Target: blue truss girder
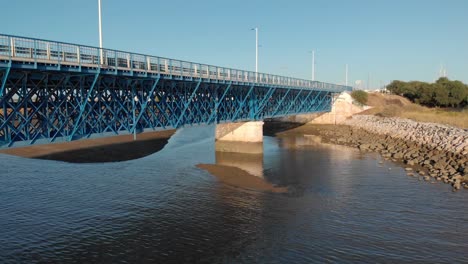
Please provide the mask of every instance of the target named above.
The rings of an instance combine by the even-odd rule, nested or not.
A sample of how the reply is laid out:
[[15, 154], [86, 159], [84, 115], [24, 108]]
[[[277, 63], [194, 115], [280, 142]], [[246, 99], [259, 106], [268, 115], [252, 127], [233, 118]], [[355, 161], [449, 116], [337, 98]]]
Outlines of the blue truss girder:
[[191, 78], [186, 79], [157, 76], [125, 76], [99, 72], [77, 72], [50, 70], [22, 69], [12, 67], [0, 69], [1, 90], [0, 101], [0, 146], [8, 146], [71, 140], [98, 135], [119, 134], [127, 134], [150, 129], [154, 130], [180, 127], [185, 125], [256, 120], [304, 113], [330, 111], [334, 91], [298, 87], [269, 85], [269, 86], [250, 83], [221, 82], [216, 80]]

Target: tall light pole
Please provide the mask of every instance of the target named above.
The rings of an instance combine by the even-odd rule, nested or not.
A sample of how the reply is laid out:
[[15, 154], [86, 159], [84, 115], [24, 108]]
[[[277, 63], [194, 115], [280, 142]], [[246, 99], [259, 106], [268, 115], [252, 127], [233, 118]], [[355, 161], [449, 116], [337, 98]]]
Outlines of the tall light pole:
[[101, 65], [103, 62], [103, 54], [102, 47], [103, 49], [102, 38], [102, 26], [101, 9], [101, 0], [98, 0], [98, 4], [99, 20], [99, 35], [100, 59]]
[[312, 81], [315, 81], [315, 50], [313, 50], [308, 53], [312, 53]]
[[259, 49], [258, 40], [258, 27], [256, 27], [251, 30], [255, 30], [256, 36], [256, 51], [255, 68], [256, 76], [256, 80], [257, 82], [258, 68], [258, 47]]

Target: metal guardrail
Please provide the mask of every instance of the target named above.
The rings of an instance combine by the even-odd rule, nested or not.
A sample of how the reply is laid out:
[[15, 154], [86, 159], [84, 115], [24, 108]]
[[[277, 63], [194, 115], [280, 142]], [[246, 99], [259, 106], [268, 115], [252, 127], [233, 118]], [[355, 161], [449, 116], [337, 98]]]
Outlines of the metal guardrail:
[[340, 85], [281, 76], [227, 68], [191, 62], [159, 57], [108, 49], [102, 49], [95, 47], [52, 41], [22, 37], [0, 34], [0, 60], [27, 62], [97, 68], [115, 71], [128, 71], [152, 74], [158, 74], [172, 76], [177, 76], [183, 78], [198, 78], [225, 81], [257, 83], [267, 85], [272, 85], [307, 88], [339, 92], [347, 90], [351, 90], [351, 87]]

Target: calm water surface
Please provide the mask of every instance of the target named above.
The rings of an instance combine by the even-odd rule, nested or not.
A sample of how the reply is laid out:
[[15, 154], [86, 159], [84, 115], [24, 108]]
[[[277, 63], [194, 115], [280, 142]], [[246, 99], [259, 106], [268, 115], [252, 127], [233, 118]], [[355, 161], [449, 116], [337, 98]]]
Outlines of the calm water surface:
[[101, 164], [71, 164], [60, 162], [29, 159], [0, 155], [0, 263], [170, 263], [174, 262], [245, 263], [395, 262], [402, 263], [457, 263], [468, 262], [468, 191], [452, 192], [448, 185], [427, 183], [405, 175], [403, 169], [389, 162], [379, 165], [380, 157], [373, 154], [362, 154], [357, 150], [335, 146], [301, 146], [305, 141], [300, 138], [281, 139], [265, 137], [265, 153], [263, 159], [253, 159], [247, 164], [234, 160], [236, 164], [255, 175], [282, 186], [289, 186], [291, 191], [286, 194], [271, 194], [227, 186], [208, 173], [195, 167], [199, 163], [230, 163], [229, 156], [216, 157], [214, 149], [214, 127], [193, 127], [179, 130], [162, 151], [142, 159], [125, 162]]

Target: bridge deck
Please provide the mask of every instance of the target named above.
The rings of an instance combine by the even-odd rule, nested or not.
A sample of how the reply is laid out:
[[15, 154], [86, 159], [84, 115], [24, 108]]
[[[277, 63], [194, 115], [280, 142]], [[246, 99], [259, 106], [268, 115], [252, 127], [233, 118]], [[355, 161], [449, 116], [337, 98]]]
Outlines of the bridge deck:
[[72, 44], [11, 36], [0, 34], [0, 147], [71, 140], [85, 137], [125, 134], [139, 131], [177, 128], [186, 125], [259, 120], [275, 117], [305, 113], [330, 111], [334, 93], [351, 89], [345, 86], [214, 66], [165, 58]]
[[61, 70], [81, 71], [84, 67], [88, 71], [92, 69], [105, 73], [144, 76], [165, 76], [182, 79], [191, 78], [207, 79], [217, 81], [243, 83], [255, 83], [260, 86], [267, 85], [272, 85], [288, 87], [307, 88], [338, 92], [351, 89], [350, 87], [334, 84], [255, 72], [234, 69], [153, 56], [108, 49], [101, 49], [94, 47], [59, 42], [12, 36], [0, 34], [0, 61], [11, 62], [17, 66], [26, 68], [46, 66], [50, 71], [54, 67]]

